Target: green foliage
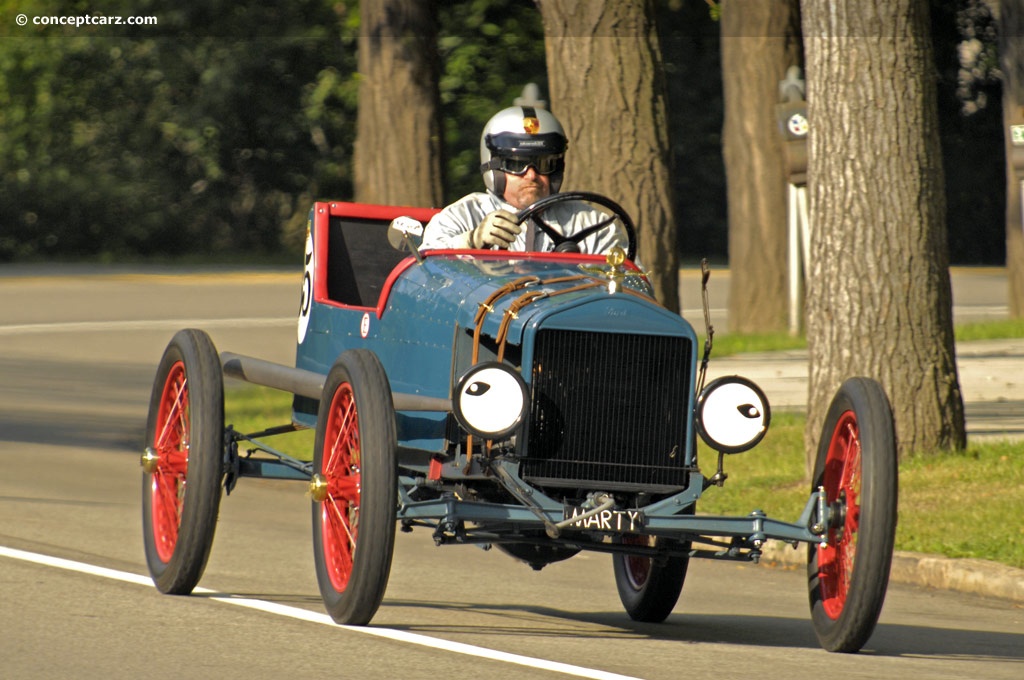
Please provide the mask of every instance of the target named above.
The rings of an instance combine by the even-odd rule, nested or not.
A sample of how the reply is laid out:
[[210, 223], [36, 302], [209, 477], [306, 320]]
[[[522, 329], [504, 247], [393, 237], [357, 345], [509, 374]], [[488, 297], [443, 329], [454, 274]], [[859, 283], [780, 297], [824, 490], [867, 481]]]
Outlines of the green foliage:
[[680, 257], [687, 261], [704, 257], [724, 259], [727, 253], [726, 187], [721, 135], [724, 112], [722, 93], [719, 26], [716, 13], [717, 3], [692, 0], [670, 0], [656, 3], [659, 39], [665, 73], [669, 130], [671, 147], [670, 158], [676, 218], [679, 224], [677, 241]]
[[998, 75], [997, 22], [984, 0], [930, 0], [931, 18], [936, 67], [940, 132], [945, 180], [949, 248], [955, 263], [1003, 263], [1005, 254], [1005, 179], [1002, 98], [1002, 85]]
[[[358, 86], [355, 43], [360, 30], [357, 0], [303, 0], [287, 3], [230, 2], [226, 0], [184, 5], [163, 0], [110, 0], [99, 10], [88, 3], [36, 3], [31, 15], [157, 16], [157, 27], [31, 27], [0, 44], [0, 190], [0, 260], [83, 257], [111, 260], [125, 257], [239, 252], [268, 253], [301, 248], [306, 211], [312, 199], [351, 197], [351, 151], [354, 144]], [[450, 198], [481, 188], [478, 155], [479, 130], [498, 107], [508, 105], [528, 81], [546, 87], [542, 27], [536, 6], [521, 0], [465, 0], [438, 4], [443, 27], [438, 47], [446, 66], [439, 85], [445, 120]], [[17, 2], [0, 3], [3, 27], [14, 27]]]
[[483, 190], [479, 156], [480, 134], [487, 120], [500, 109], [511, 105], [527, 83], [538, 83], [543, 97], [548, 92], [541, 16], [533, 3], [516, 0], [466, 0], [459, 2], [441, 3], [439, 45], [442, 66], [439, 87], [447, 153], [445, 199], [450, 202], [470, 192]]
[[[248, 252], [260, 256], [301, 248], [307, 205], [317, 198], [351, 199], [351, 155], [356, 131], [358, 0], [217, 0], [185, 4], [162, 0], [35, 0], [0, 0], [0, 260], [89, 257], [102, 259]], [[998, 85], [991, 77], [993, 25], [980, 0], [932, 1], [953, 261], [1002, 263], [1005, 236], [1002, 221], [1002, 140]], [[718, 13], [722, 5], [715, 0], [659, 0], [654, 3], [666, 77], [672, 179], [682, 257], [725, 257], [727, 248], [724, 170], [721, 153], [722, 96]], [[548, 99], [543, 26], [536, 3], [529, 0], [449, 0], [438, 2], [441, 73], [439, 88], [445, 138], [446, 200], [483, 188], [478, 168], [480, 130], [492, 113], [511, 103], [527, 82], [536, 82]], [[157, 26], [16, 26], [16, 14], [34, 16], [154, 16]], [[965, 80], [955, 45], [974, 38], [982, 41], [977, 65], [982, 76]], [[978, 113], [960, 115], [965, 101], [973, 102]]]
[[[229, 252], [272, 253], [282, 248], [282, 226], [302, 221], [312, 196], [346, 194], [349, 181], [348, 151], [353, 143], [354, 105], [344, 99], [346, 80], [355, 69], [354, 54], [339, 37], [338, 16], [325, 0], [306, 0], [268, 9], [223, 1], [185, 7], [164, 2], [108, 3], [106, 16], [156, 15], [161, 22], [148, 37], [146, 27], [136, 27], [129, 38], [103, 27], [50, 31], [35, 37], [0, 41], [0, 165], [0, 260], [78, 256], [108, 259], [137, 255]], [[68, 16], [75, 12], [64, 7], [51, 13]], [[299, 237], [293, 236], [289, 246], [301, 248]]]

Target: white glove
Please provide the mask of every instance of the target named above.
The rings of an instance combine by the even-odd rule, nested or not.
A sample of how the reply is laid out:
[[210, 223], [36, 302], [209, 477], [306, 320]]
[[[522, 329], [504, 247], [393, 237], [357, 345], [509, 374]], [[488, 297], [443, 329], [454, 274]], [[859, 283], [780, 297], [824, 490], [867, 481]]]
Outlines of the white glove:
[[470, 234], [469, 243], [472, 248], [477, 249], [495, 246], [502, 249], [508, 249], [514, 242], [517, 235], [523, 231], [514, 214], [506, 210], [496, 210], [485, 217], [482, 221]]

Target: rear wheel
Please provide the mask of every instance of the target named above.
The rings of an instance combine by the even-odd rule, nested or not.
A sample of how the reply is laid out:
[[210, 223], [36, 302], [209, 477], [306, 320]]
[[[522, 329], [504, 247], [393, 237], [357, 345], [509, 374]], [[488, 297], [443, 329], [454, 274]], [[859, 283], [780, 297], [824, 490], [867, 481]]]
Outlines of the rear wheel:
[[223, 382], [219, 358], [213, 343], [204, 331], [181, 330], [172, 338], [160, 362], [152, 391], [146, 435], [147, 448], [143, 456], [143, 523], [144, 545], [148, 568], [157, 588], [167, 594], [189, 594], [198, 583], [206, 566], [213, 542], [221, 495], [220, 487], [223, 474]]
[[808, 573], [813, 624], [821, 645], [830, 652], [855, 652], [861, 649], [874, 630], [884, 601], [889, 576], [897, 516], [898, 471], [893, 420], [888, 399], [878, 382], [864, 378], [854, 378], [845, 382], [834, 397], [824, 424], [813, 476], [813, 489], [824, 488], [831, 513], [825, 545], [809, 545]]
[[381, 603], [388, 581], [392, 557], [396, 521], [397, 487], [395, 418], [389, 384], [384, 370], [376, 356], [368, 350], [350, 350], [341, 355], [327, 376], [318, 416], [314, 461], [314, 476], [311, 487], [314, 502], [312, 510], [314, 556], [319, 587], [326, 610], [337, 623], [361, 625], [370, 621]]
[[[613, 561], [616, 584], [620, 599], [629, 617], [637, 621], [657, 623], [664, 621], [672, 611], [678, 601], [685, 579], [689, 562], [689, 556], [672, 556], [662, 561], [647, 557], [622, 554], [614, 554]], [[656, 546], [656, 539], [646, 536], [628, 535], [623, 538], [623, 543], [646, 546]]]

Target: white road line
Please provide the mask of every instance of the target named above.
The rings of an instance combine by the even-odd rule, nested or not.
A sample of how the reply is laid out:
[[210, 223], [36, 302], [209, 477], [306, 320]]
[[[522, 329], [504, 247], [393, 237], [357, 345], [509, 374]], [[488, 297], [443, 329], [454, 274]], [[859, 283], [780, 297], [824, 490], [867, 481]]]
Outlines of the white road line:
[[209, 319], [177, 319], [75, 322], [0, 325], [0, 336], [24, 335], [42, 333], [65, 333], [164, 330], [177, 330], [183, 328], [202, 328], [206, 329], [225, 328], [249, 328], [294, 325], [298, 316], [273, 318], [231, 318]]
[[[640, 680], [634, 677], [486, 648], [389, 628], [338, 625], [326, 614], [313, 612], [300, 608], [257, 599], [220, 595], [210, 589], [196, 588], [194, 592], [210, 596], [207, 599], [298, 620], [329, 626], [348, 632], [359, 633], [458, 654], [466, 655], [575, 676], [603, 680]], [[56, 557], [0, 546], [0, 556], [23, 561], [153, 588], [153, 582], [149, 577]]]

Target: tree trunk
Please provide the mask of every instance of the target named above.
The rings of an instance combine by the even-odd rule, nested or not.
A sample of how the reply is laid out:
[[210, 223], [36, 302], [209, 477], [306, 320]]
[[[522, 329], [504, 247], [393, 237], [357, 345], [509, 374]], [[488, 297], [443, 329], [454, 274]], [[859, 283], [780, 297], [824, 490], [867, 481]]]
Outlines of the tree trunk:
[[965, 446], [963, 405], [956, 371], [941, 159], [927, 0], [803, 0], [802, 17], [807, 64], [810, 131], [809, 172], [811, 239], [811, 274], [807, 298], [810, 378], [806, 440], [809, 460], [813, 453], [830, 399], [845, 377], [863, 375], [881, 382], [893, 404], [900, 454]]
[[437, 12], [434, 0], [360, 0], [361, 28], [358, 44], [359, 102], [353, 164], [355, 201], [395, 205], [437, 206], [442, 203], [443, 173], [442, 138], [438, 89], [439, 63], [436, 44]]
[[1004, 0], [999, 6], [1000, 26], [1000, 62], [1003, 75], [1003, 98], [1004, 134], [1006, 150], [1006, 264], [1008, 280], [1009, 315], [1014, 318], [1024, 318], [1024, 222], [1022, 212], [1022, 200], [1021, 183], [1024, 179], [1024, 137], [1014, 143], [1011, 134], [1011, 126], [1024, 126], [1024, 11], [1019, 2]]
[[724, 115], [723, 152], [728, 188], [728, 240], [731, 283], [728, 305], [729, 331], [746, 333], [784, 330], [788, 326], [787, 257], [787, 192], [789, 179], [784, 161], [783, 139], [774, 113], [780, 100], [779, 85], [789, 66], [803, 66], [799, 38], [799, 0], [726, 0], [722, 3], [721, 36]]
[[547, 65], [553, 110], [565, 127], [569, 141], [563, 190], [585, 190], [605, 194], [623, 206], [637, 225], [639, 259], [650, 274], [659, 302], [672, 311], [679, 311], [676, 228], [669, 172], [669, 146], [664, 77], [652, 2], [648, 0], [627, 0], [611, 3], [576, 0], [538, 0], [545, 27]]

